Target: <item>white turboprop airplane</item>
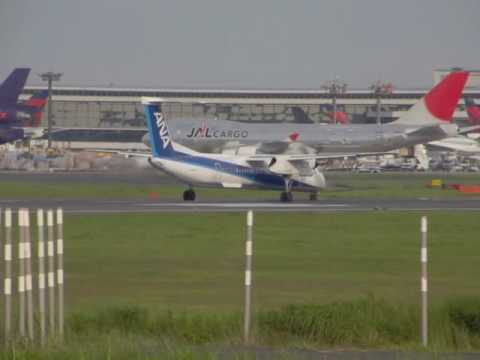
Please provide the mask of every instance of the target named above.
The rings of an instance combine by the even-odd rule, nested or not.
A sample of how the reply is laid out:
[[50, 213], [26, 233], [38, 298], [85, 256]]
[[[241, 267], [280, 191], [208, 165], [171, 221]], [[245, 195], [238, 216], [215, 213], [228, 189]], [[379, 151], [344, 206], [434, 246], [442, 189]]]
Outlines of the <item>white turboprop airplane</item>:
[[325, 177], [318, 167], [318, 160], [362, 156], [375, 155], [375, 153], [332, 155], [285, 155], [240, 155], [210, 154], [200, 153], [172, 141], [165, 118], [160, 109], [158, 99], [152, 98], [143, 98], [142, 102], [144, 106], [151, 146], [151, 155], [127, 153], [128, 156], [136, 156], [147, 157], [151, 166], [172, 176], [189, 187], [183, 194], [184, 201], [195, 201], [195, 193], [193, 189], [196, 186], [230, 188], [254, 188], [278, 190], [282, 190], [280, 201], [292, 201], [292, 191], [309, 192], [313, 201], [318, 191], [326, 186]]

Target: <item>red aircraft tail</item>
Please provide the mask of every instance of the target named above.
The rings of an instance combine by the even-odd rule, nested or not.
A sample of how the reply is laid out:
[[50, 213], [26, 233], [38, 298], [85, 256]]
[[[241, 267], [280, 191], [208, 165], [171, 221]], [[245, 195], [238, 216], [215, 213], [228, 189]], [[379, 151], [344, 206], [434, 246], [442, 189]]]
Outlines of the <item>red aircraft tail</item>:
[[28, 124], [24, 124], [27, 126], [38, 127], [41, 121], [42, 112], [48, 101], [48, 90], [43, 90], [36, 92], [27, 100], [22, 104], [28, 108], [30, 113], [32, 117], [32, 121]]
[[480, 106], [476, 104], [475, 103], [472, 98], [469, 98], [465, 99], [466, 110], [468, 115], [468, 120], [471, 125], [476, 125], [480, 123]]
[[429, 92], [394, 123], [417, 126], [442, 123], [451, 122], [455, 110], [469, 76], [469, 72], [465, 71], [454, 71], [449, 74], [429, 91]]

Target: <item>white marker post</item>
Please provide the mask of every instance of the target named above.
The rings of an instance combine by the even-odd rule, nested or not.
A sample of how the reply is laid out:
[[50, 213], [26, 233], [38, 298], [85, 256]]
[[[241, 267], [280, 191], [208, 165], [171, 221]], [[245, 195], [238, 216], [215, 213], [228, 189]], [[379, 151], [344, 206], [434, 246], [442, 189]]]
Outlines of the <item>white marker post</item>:
[[47, 212], [47, 223], [48, 241], [47, 246], [48, 254], [48, 289], [49, 307], [48, 311], [49, 317], [49, 333], [52, 338], [55, 333], [55, 292], [54, 255], [54, 227], [53, 210], [49, 209]]
[[244, 342], [248, 345], [250, 338], [251, 311], [251, 297], [252, 275], [252, 266], [253, 244], [252, 234], [253, 226], [253, 211], [249, 210], [247, 213], [247, 228], [246, 251], [246, 258], [245, 281], [245, 293], [244, 334]]
[[63, 211], [60, 207], [57, 210], [57, 274], [58, 296], [58, 329], [59, 337], [60, 341], [63, 341], [64, 327], [64, 282], [63, 259], [63, 248], [64, 250], [63, 241]]
[[24, 238], [25, 234], [24, 229], [24, 209], [19, 209], [17, 215], [18, 215], [19, 235], [18, 251], [19, 267], [18, 282], [19, 304], [19, 329], [20, 335], [23, 339], [26, 335], [25, 302], [25, 261]]
[[38, 258], [38, 278], [39, 300], [39, 314], [40, 336], [40, 342], [43, 347], [46, 341], [46, 317], [45, 294], [45, 289], [46, 285], [45, 278], [45, 242], [44, 219], [44, 214], [43, 209], [37, 209], [37, 217], [38, 239], [38, 248], [37, 252]]
[[427, 217], [422, 215], [421, 222], [421, 308], [421, 323], [422, 345], [426, 347], [428, 344], [428, 290], [427, 267]]
[[10, 208], [7, 208], [5, 212], [5, 231], [4, 254], [5, 267], [4, 282], [4, 294], [5, 298], [4, 307], [4, 317], [5, 325], [4, 329], [5, 333], [5, 341], [6, 345], [10, 340], [11, 336], [12, 301], [12, 232], [12, 212]]
[[30, 218], [30, 213], [29, 209], [24, 209], [23, 215], [24, 233], [24, 240], [25, 262], [25, 285], [27, 301], [27, 327], [29, 340], [33, 342], [34, 338], [34, 325], [33, 302], [32, 275], [31, 249]]

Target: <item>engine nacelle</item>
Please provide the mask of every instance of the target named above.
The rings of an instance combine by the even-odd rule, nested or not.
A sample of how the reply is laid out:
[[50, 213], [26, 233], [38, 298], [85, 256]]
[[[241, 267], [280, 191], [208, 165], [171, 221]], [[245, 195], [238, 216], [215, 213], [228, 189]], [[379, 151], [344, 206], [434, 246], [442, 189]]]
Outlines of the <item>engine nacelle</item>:
[[269, 170], [274, 173], [284, 175], [291, 175], [296, 174], [296, 169], [287, 161], [280, 158], [273, 157], [268, 166]]
[[292, 160], [287, 157], [278, 156], [273, 158], [268, 166], [269, 170], [274, 173], [287, 176], [295, 176], [293, 175], [302, 176], [311, 176], [316, 166], [316, 163], [314, 159], [304, 160]]
[[322, 189], [326, 188], [326, 181], [325, 177], [323, 173], [320, 169], [316, 168], [315, 168], [312, 175], [308, 176], [295, 176], [292, 178], [301, 182], [317, 188]]

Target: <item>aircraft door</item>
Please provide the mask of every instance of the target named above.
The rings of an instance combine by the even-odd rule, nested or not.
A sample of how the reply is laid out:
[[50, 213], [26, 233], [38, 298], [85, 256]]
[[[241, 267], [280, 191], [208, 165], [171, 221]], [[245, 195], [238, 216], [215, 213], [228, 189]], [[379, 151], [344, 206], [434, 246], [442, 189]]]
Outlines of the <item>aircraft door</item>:
[[219, 184], [221, 184], [223, 181], [223, 168], [221, 163], [219, 162], [215, 162], [214, 166], [216, 171], [215, 170], [214, 178], [213, 180]]

